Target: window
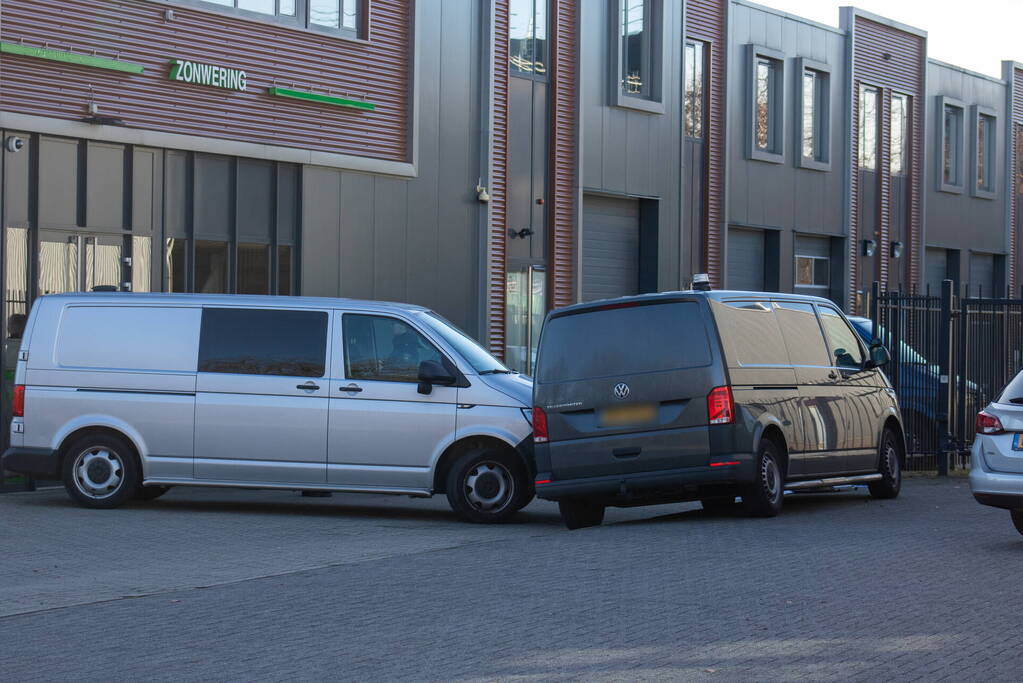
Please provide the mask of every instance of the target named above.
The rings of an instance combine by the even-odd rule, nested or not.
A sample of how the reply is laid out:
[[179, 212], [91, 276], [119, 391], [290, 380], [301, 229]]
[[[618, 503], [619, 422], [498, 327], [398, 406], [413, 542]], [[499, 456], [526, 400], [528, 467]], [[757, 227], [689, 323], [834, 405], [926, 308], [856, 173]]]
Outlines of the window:
[[528, 374], [532, 372], [535, 365], [537, 346], [546, 311], [546, 274], [543, 268], [538, 266], [528, 266], [517, 268], [510, 268], [506, 277], [506, 320], [505, 359], [510, 367]]
[[838, 311], [829, 307], [819, 307], [822, 322], [827, 335], [833, 361], [836, 366], [848, 368], [861, 368], [864, 358], [856, 332], [849, 326]]
[[417, 313], [418, 320], [427, 326], [435, 333], [441, 337], [452, 347], [479, 373], [490, 372], [507, 372], [507, 368], [496, 359], [477, 342], [441, 316], [432, 312]]
[[993, 111], [985, 107], [974, 106], [974, 116], [976, 132], [975, 145], [975, 171], [973, 191], [974, 196], [992, 199], [995, 195], [995, 171], [997, 130], [995, 117]]
[[661, 20], [663, 11], [663, 0], [608, 0], [612, 19], [611, 74], [612, 105], [658, 114], [665, 113], [661, 97], [663, 72], [664, 25]]
[[775, 302], [775, 313], [787, 347], [790, 363], [799, 366], [825, 366], [829, 364], [828, 355], [821, 329], [812, 305], [792, 302]]
[[270, 288], [270, 261], [269, 247], [262, 244], [238, 244], [238, 279], [237, 292], [241, 294], [269, 294]]
[[749, 67], [751, 89], [749, 95], [750, 105], [748, 117], [749, 141], [747, 156], [752, 159], [777, 163], [784, 163], [784, 135], [783, 131], [784, 111], [784, 86], [783, 82], [784, 68], [784, 57], [782, 53], [757, 46], [748, 46], [750, 56]]
[[964, 178], [963, 160], [964, 152], [964, 109], [962, 103], [949, 98], [939, 97], [939, 108], [942, 118], [942, 124], [939, 129], [941, 153], [939, 159], [939, 191], [962, 193]]
[[795, 285], [803, 287], [815, 287], [827, 289], [830, 283], [830, 259], [826, 257], [814, 256], [796, 255], [795, 260], [796, 270]]
[[164, 291], [169, 292], [187, 292], [186, 274], [187, 270], [186, 261], [186, 255], [188, 251], [188, 240], [183, 238], [167, 238], [165, 256], [165, 274], [166, 279]]
[[788, 364], [788, 356], [772, 303], [768, 301], [729, 301], [711, 306], [717, 321], [720, 335], [724, 344], [729, 366], [734, 367], [747, 366], [783, 366]]
[[363, 0], [174, 0], [175, 2], [203, 6], [213, 5], [232, 9], [243, 15], [310, 29], [332, 32], [357, 38], [359, 31], [361, 7]]
[[704, 76], [705, 62], [705, 43], [697, 41], [687, 41], [685, 45], [684, 63], [685, 75], [685, 136], [702, 139], [704, 135], [705, 113], [705, 102], [704, 98], [705, 86]]
[[825, 171], [830, 169], [830, 68], [826, 65], [801, 58], [797, 61], [798, 71], [802, 76], [799, 104], [798, 127], [799, 167]]
[[369, 380], [417, 383], [420, 363], [428, 360], [448, 365], [440, 351], [412, 326], [400, 319], [384, 316], [345, 314], [343, 318], [345, 365], [346, 378], [356, 380]]
[[546, 76], [547, 24], [547, 0], [511, 0], [509, 10], [509, 59], [511, 73], [517, 75]]
[[281, 245], [277, 247], [278, 253], [278, 295], [290, 296], [292, 293], [292, 280], [293, 276], [292, 261], [292, 247], [288, 245]]
[[859, 120], [859, 132], [858, 136], [859, 150], [859, 162], [860, 170], [877, 171], [878, 141], [879, 92], [874, 88], [865, 86], [860, 89]]
[[202, 315], [198, 365], [199, 372], [309, 377], [321, 377], [325, 374], [328, 316], [326, 312], [310, 311], [228, 308], [205, 308]]
[[907, 95], [893, 94], [891, 98], [890, 125], [891, 144], [890, 171], [892, 175], [906, 175], [908, 171], [908, 150], [909, 134], [908, 127], [909, 99]]
[[195, 291], [199, 293], [228, 293], [228, 242], [199, 240], [196, 242], [195, 269]]

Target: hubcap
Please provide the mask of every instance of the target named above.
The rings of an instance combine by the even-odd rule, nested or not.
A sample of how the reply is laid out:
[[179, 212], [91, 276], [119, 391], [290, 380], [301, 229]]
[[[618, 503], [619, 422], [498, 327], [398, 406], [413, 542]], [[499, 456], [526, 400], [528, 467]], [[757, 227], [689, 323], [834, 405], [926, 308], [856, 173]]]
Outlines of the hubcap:
[[485, 512], [495, 512], [505, 507], [511, 499], [514, 493], [514, 480], [509, 470], [499, 463], [487, 461], [478, 464], [467, 473], [465, 480], [465, 492], [467, 500], [477, 510]]
[[891, 479], [894, 481], [898, 480], [900, 473], [900, 467], [895, 447], [890, 443], [888, 443], [886, 451], [886, 461], [887, 471]]
[[75, 485], [82, 494], [94, 499], [103, 499], [112, 495], [120, 488], [124, 474], [124, 465], [119, 454], [104, 447], [97, 446], [84, 450], [76, 457], [73, 467]]
[[773, 458], [765, 456], [762, 460], [761, 467], [761, 478], [763, 489], [769, 500], [774, 500], [778, 495], [781, 486], [779, 469]]

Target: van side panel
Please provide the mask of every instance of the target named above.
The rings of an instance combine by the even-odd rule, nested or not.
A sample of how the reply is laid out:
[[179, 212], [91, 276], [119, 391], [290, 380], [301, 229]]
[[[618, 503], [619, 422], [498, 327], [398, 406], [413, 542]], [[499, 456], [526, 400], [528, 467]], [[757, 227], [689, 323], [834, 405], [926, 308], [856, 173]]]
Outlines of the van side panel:
[[196, 365], [200, 311], [198, 307], [146, 306], [112, 303], [66, 303], [44, 297], [38, 302], [39, 314], [30, 339], [29, 358], [25, 366], [25, 446], [58, 449], [69, 435], [82, 428], [105, 427], [124, 433], [138, 449], [145, 477], [192, 478], [192, 471]]

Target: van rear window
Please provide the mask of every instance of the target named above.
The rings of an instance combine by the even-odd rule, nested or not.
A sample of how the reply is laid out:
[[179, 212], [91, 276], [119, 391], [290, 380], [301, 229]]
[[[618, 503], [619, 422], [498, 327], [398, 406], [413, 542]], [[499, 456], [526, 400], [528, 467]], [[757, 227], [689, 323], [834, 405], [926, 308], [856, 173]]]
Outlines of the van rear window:
[[711, 352], [704, 320], [698, 303], [692, 302], [675, 302], [585, 312], [552, 319], [542, 332], [538, 363], [537, 382], [544, 383], [571, 381], [705, 366], [711, 363]]

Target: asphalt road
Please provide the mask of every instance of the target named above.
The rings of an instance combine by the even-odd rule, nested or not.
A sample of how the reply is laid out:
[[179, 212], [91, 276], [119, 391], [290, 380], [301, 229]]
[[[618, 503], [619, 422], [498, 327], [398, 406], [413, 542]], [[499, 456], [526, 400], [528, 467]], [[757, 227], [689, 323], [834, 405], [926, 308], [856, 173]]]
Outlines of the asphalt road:
[[604, 526], [568, 533], [550, 503], [533, 502], [513, 524], [490, 528], [457, 522], [441, 497], [430, 501], [350, 495], [315, 500], [284, 492], [176, 489], [157, 501], [110, 511], [86, 511], [71, 505], [62, 490], [0, 495], [0, 680], [242, 680], [665, 679], [702, 680], [951, 680], [1018, 681], [1023, 679], [1023, 542], [1006, 513], [974, 504], [965, 480], [911, 479], [896, 501], [873, 501], [862, 491], [788, 497], [781, 517], [765, 521], [705, 513], [692, 504], [609, 511]]

